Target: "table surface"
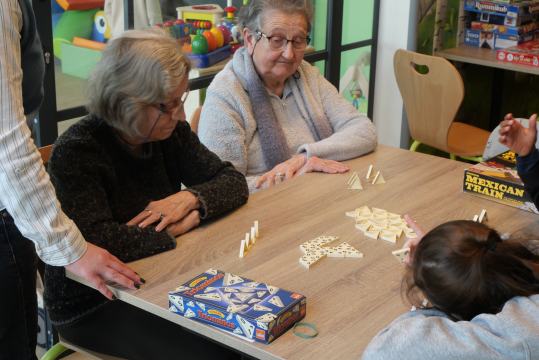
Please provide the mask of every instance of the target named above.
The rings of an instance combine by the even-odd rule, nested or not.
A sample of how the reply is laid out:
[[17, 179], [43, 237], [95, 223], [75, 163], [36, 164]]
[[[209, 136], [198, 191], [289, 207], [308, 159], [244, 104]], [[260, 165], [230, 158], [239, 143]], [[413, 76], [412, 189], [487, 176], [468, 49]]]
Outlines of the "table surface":
[[487, 49], [465, 45], [461, 45], [454, 48], [436, 52], [434, 56], [442, 57], [449, 60], [458, 61], [496, 68], [539, 75], [539, 67], [530, 66], [497, 60], [497, 50]]
[[[352, 173], [340, 174], [308, 173], [251, 196], [247, 204], [220, 218], [204, 222], [196, 229], [178, 238], [178, 247], [174, 250], [131, 263], [131, 267], [147, 280], [147, 284], [137, 291], [121, 288], [111, 288], [118, 298], [260, 359], [342, 359], [359, 358], [372, 338], [398, 316], [410, 310], [410, 305], [403, 303], [400, 293], [401, 280], [405, 269], [390, 253], [400, 248], [407, 238], [403, 237], [395, 244], [382, 240], [372, 240], [354, 227], [355, 220], [344, 213], [362, 206], [382, 208], [401, 215], [408, 213], [427, 230], [447, 221], [459, 219], [471, 219], [483, 209], [487, 209], [491, 226], [503, 233], [522, 229], [524, 233], [539, 234], [539, 224], [537, 215], [463, 193], [463, 171], [470, 164], [380, 145], [375, 152], [347, 162]], [[214, 268], [306, 295], [307, 299], [307, 313], [304, 321], [314, 324], [320, 331], [314, 339], [303, 339], [288, 331], [269, 345], [249, 342], [214, 328], [172, 313], [168, 311], [168, 292], [210, 268]], [[325, 258], [309, 270], [299, 263], [301, 243], [323, 235], [337, 236], [363, 253], [365, 258]], [[239, 246], [255, 220], [259, 221], [260, 236], [244, 258], [238, 258]], [[386, 184], [372, 185], [364, 179], [370, 164], [383, 173]], [[347, 183], [354, 170], [361, 177], [364, 190], [347, 190]], [[85, 281], [68, 272], [68, 277], [89, 285]]]

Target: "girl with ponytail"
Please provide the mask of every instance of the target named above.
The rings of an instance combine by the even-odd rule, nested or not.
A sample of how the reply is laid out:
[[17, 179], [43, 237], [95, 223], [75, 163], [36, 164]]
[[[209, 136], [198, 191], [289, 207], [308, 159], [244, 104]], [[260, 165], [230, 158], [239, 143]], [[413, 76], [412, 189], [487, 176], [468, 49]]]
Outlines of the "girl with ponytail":
[[[406, 215], [408, 222], [418, 235], [417, 239], [408, 242], [403, 246], [412, 248], [407, 270], [402, 283], [402, 294], [418, 309], [403, 315], [395, 320], [372, 340], [363, 355], [363, 359], [526, 359], [539, 359], [539, 254], [535, 253], [536, 240], [516, 239], [503, 240], [496, 231], [482, 224], [471, 221], [453, 221], [440, 225], [426, 234]], [[420, 309], [424, 297], [429, 301], [430, 307]]]

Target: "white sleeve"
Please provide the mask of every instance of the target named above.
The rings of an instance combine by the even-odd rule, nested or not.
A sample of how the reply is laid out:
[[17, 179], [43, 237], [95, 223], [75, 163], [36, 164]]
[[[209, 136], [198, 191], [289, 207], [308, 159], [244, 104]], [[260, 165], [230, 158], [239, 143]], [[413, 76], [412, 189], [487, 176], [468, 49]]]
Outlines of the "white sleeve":
[[51, 265], [62, 266], [75, 262], [86, 252], [87, 245], [76, 225], [63, 213], [48, 175], [45, 170], [39, 153], [31, 138], [31, 133], [27, 126], [23, 107], [20, 32], [22, 28], [22, 14], [17, 0], [1, 0], [0, 5], [0, 204], [0, 209], [6, 208], [13, 218], [21, 234], [35, 243], [37, 253], [43, 261]]

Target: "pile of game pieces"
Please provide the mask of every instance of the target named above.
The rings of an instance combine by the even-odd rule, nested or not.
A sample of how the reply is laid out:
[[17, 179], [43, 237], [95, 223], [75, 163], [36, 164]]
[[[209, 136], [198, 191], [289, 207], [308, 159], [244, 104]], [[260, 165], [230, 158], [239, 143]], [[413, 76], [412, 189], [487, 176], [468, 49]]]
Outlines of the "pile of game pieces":
[[386, 210], [377, 208], [372, 208], [372, 212], [366, 205], [353, 211], [346, 212], [346, 216], [355, 218], [356, 222], [356, 228], [364, 232], [365, 236], [375, 239], [381, 238], [384, 240], [396, 243], [398, 238], [400, 238], [403, 234], [408, 238], [413, 238], [418, 236], [415, 233], [408, 225], [404, 219], [402, 219], [400, 215], [387, 212]]
[[254, 221], [254, 227], [251, 227], [251, 233], [246, 233], [246, 237], [245, 240], [241, 240], [240, 248], [239, 257], [244, 257], [245, 254], [252, 245], [254, 245], [259, 234], [258, 225], [258, 221]]
[[300, 258], [299, 262], [306, 267], [309, 268], [317, 263], [325, 257], [352, 258], [362, 258], [363, 254], [345, 242], [336, 247], [330, 247], [330, 245], [340, 240], [338, 237], [330, 236], [322, 236], [306, 242], [300, 245], [300, 249], [305, 255]]
[[483, 209], [480, 215], [475, 215], [473, 221], [476, 222], [482, 223], [486, 221], [488, 221], [488, 217], [485, 209]]

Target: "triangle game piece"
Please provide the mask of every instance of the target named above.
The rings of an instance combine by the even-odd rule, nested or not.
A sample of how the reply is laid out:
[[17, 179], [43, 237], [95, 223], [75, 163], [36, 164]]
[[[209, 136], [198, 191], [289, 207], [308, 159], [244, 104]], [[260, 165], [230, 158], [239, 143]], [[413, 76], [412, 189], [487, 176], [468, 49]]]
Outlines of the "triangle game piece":
[[212, 269], [207, 269], [209, 270], [205, 271], [206, 274], [213, 275], [217, 275], [218, 271], [216, 269], [210, 268]]
[[222, 301], [222, 300], [221, 296], [217, 293], [209, 293], [207, 294], [198, 294], [193, 296], [196, 298], [214, 301]]
[[284, 307], [284, 306], [279, 296], [273, 296], [268, 302], [278, 307]]
[[373, 165], [370, 165], [366, 178], [369, 179], [373, 176], [374, 176], [374, 170]]
[[408, 257], [409, 257], [410, 252], [410, 248], [403, 248], [405, 249], [400, 249], [393, 251], [392, 252], [392, 253], [399, 262], [404, 265], [404, 259]]
[[[276, 294], [279, 290], [279, 288], [273, 286], [267, 285], [266, 286], [267, 288], [271, 295], [272, 294]], [[259, 296], [260, 298], [260, 295]]]
[[184, 315], [184, 316], [188, 318], [195, 317], [196, 317], [196, 315], [191, 309], [187, 309], [187, 310]]
[[485, 209], [483, 209], [479, 217], [479, 223], [483, 223], [484, 221], [488, 221], [488, 217]]
[[374, 185], [376, 185], [386, 183], [385, 180], [382, 175], [380, 171], [379, 170], [375, 177], [372, 183]]
[[272, 309], [258, 304], [255, 304], [253, 309], [256, 311], [264, 311], [269, 312], [267, 311], [272, 311]]
[[232, 285], [238, 283], [244, 282], [244, 280], [238, 276], [230, 273], [225, 273], [225, 276], [223, 280], [223, 285], [226, 286]]

